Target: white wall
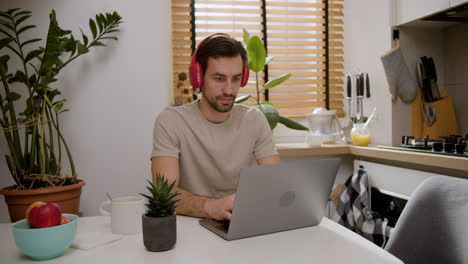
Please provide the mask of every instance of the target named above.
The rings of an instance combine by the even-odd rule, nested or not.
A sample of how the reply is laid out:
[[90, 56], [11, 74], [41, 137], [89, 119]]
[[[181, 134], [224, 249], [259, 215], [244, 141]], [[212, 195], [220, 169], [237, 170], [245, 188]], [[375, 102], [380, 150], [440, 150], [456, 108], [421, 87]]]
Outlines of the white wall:
[[[345, 61], [344, 70], [345, 74], [350, 73], [365, 72], [369, 73], [371, 92], [371, 99], [364, 99], [364, 115], [367, 116], [371, 113], [373, 108], [377, 108], [376, 115], [370, 125], [371, 135], [371, 144], [382, 144], [391, 145], [392, 132], [391, 97], [385, 77], [380, 57], [391, 48], [391, 0], [381, 0], [377, 1], [367, 0], [354, 0], [350, 1], [344, 1], [344, 57]], [[348, 112], [348, 104], [345, 100], [345, 111]], [[356, 92], [353, 85], [353, 93]]]
[[[150, 155], [152, 144], [152, 130], [155, 117], [161, 110], [172, 102], [171, 14], [170, 1], [139, 0], [135, 1], [115, 0], [87, 0], [75, 1], [53, 0], [2, 0], [1, 11], [15, 7], [23, 7], [33, 12], [33, 16], [29, 21], [38, 25], [38, 29], [34, 29], [38, 36], [45, 40], [48, 24], [48, 15], [53, 7], [56, 11], [59, 24], [63, 29], [72, 29], [78, 39], [80, 28], [90, 36], [88, 22], [96, 13], [117, 11], [123, 18], [118, 42], [110, 42], [107, 48], [98, 47], [71, 64], [61, 72], [57, 86], [61, 86], [64, 97], [68, 100], [66, 105], [71, 111], [64, 114], [64, 119], [61, 125], [72, 151], [79, 178], [86, 181], [81, 198], [81, 210], [84, 215], [96, 215], [98, 204], [106, 199], [105, 191], [113, 196], [136, 195], [140, 192], [145, 192], [146, 179], [151, 179], [150, 164]], [[1, 136], [0, 187], [13, 184], [3, 157], [6, 152], [3, 135]], [[0, 222], [9, 221], [7, 208], [2, 197], [0, 203]]]

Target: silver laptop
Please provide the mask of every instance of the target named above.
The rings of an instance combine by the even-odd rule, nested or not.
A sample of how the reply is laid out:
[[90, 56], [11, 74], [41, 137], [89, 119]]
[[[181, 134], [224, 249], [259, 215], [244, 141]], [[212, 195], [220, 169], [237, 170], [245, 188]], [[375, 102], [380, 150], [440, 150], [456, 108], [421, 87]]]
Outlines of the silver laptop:
[[218, 222], [212, 219], [202, 219], [198, 223], [227, 240], [232, 240], [316, 225], [320, 223], [324, 215], [325, 209], [341, 160], [337, 158], [327, 159], [312, 159], [304, 157], [290, 159], [282, 159], [281, 164], [254, 166], [241, 169], [231, 221]]

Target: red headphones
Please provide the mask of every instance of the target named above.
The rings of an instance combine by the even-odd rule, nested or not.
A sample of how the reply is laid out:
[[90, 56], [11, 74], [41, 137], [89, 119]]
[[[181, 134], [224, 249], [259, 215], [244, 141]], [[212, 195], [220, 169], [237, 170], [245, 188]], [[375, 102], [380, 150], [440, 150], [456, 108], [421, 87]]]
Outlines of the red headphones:
[[[200, 62], [196, 61], [197, 54], [198, 50], [206, 40], [216, 35], [223, 35], [231, 37], [227, 34], [223, 33], [215, 33], [210, 35], [200, 42], [200, 43], [195, 51], [192, 56], [192, 61], [189, 68], [189, 72], [190, 82], [194, 89], [202, 88], [203, 84], [203, 71]], [[241, 87], [243, 87], [247, 84], [249, 76], [250, 69], [249, 68], [247, 62], [244, 65], [242, 75], [241, 83]]]

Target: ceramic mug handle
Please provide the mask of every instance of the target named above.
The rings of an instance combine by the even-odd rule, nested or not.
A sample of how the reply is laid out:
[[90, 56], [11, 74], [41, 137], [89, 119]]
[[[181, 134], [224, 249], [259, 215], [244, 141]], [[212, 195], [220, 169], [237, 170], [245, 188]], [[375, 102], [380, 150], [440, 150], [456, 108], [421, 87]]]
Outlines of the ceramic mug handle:
[[102, 202], [99, 208], [101, 215], [105, 216], [109, 216], [110, 214], [111, 213], [103, 208], [107, 205], [110, 205], [111, 203], [111, 201], [105, 201], [103, 202]]

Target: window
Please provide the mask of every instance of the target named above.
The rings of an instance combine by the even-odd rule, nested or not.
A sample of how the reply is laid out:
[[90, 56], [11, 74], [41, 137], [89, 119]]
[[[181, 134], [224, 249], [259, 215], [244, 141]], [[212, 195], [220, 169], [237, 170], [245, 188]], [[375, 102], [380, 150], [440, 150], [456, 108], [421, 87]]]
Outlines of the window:
[[[295, 119], [305, 119], [306, 114], [312, 112], [314, 108], [323, 107], [337, 110], [338, 117], [344, 117], [343, 100], [343, 0], [202, 0], [172, 0], [174, 94], [174, 104], [179, 105], [193, 101], [192, 90], [188, 77], [188, 68], [191, 61], [191, 56], [197, 44], [208, 35], [218, 32], [224, 32], [242, 41], [244, 27], [251, 35], [258, 35], [266, 44], [268, 56], [274, 57], [262, 75], [262, 83], [285, 73], [291, 73], [292, 77], [281, 85], [272, 89], [264, 96], [275, 105], [281, 115]], [[253, 77], [248, 85], [239, 91], [239, 95], [255, 93], [255, 84]], [[252, 104], [253, 100], [245, 103]]]

